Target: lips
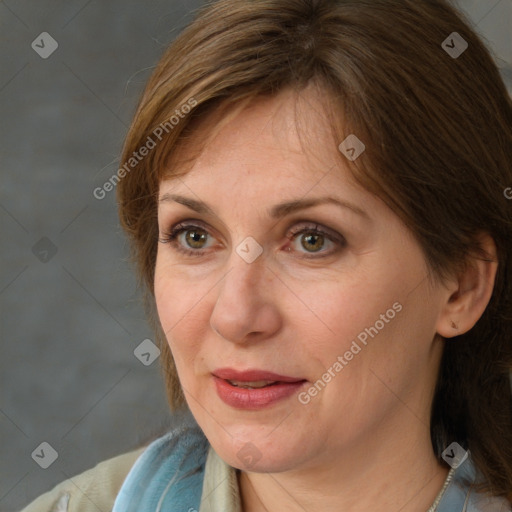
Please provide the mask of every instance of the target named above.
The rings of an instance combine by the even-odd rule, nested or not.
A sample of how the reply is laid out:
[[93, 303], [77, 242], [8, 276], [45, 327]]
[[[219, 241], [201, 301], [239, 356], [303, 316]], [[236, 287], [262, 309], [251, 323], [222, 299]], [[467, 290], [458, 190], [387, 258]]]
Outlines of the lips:
[[292, 377], [261, 370], [251, 370], [239, 371], [228, 368], [221, 368], [212, 372], [213, 375], [223, 379], [238, 382], [255, 382], [259, 381], [276, 382], [299, 382], [306, 379]]
[[258, 389], [276, 384], [276, 381], [270, 381], [266, 380], [258, 381], [247, 381], [249, 382], [241, 381], [235, 381], [226, 379], [231, 385], [247, 389]]
[[261, 370], [252, 370], [240, 371], [228, 368], [216, 369], [212, 374], [216, 387], [217, 394], [226, 404], [236, 408], [245, 409], [261, 409], [289, 397], [304, 384], [307, 380], [283, 375]]

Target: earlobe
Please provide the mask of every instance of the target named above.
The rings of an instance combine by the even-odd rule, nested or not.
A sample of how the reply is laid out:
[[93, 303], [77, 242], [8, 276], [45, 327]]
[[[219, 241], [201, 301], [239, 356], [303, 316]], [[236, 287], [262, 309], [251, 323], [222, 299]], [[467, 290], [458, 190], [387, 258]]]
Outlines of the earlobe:
[[439, 315], [436, 327], [438, 334], [445, 338], [451, 338], [466, 333], [476, 324], [486, 309], [492, 295], [498, 264], [496, 245], [491, 236], [487, 234], [481, 234], [478, 238], [481, 247], [488, 255], [485, 259], [472, 255], [468, 260], [464, 270], [458, 275], [457, 279], [450, 282], [450, 286], [446, 287], [445, 301]]

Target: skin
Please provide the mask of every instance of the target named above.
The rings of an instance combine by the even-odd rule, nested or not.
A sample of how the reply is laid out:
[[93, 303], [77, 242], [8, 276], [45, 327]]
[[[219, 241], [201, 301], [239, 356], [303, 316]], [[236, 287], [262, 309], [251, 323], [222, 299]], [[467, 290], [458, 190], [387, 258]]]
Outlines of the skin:
[[[158, 244], [155, 279], [155, 296], [160, 320], [168, 340], [189, 407], [216, 452], [228, 464], [242, 470], [239, 481], [244, 512], [370, 510], [412, 512], [428, 509], [443, 485], [449, 468], [436, 462], [430, 441], [429, 415], [444, 339], [470, 330], [486, 307], [492, 288], [497, 264], [482, 262], [444, 284], [428, 282], [426, 261], [419, 245], [402, 221], [379, 199], [357, 185], [351, 177], [347, 161], [331, 141], [322, 113], [321, 96], [309, 87], [297, 99], [286, 89], [272, 99], [260, 99], [221, 127], [184, 177], [162, 180], [159, 195], [178, 194], [208, 203], [215, 214], [198, 213], [169, 199], [159, 201], [158, 220], [162, 243]], [[211, 372], [218, 368], [260, 369], [307, 380], [302, 391], [309, 389], [347, 351], [358, 334], [374, 324], [397, 302], [403, 307], [306, 405], [295, 395], [261, 410], [241, 410], [226, 405], [217, 394]], [[367, 212], [368, 218], [333, 204], [322, 204], [272, 220], [266, 210], [279, 202], [328, 195], [344, 200]], [[326, 238], [310, 241], [305, 233], [286, 238], [293, 227], [314, 228], [316, 224], [346, 239], [341, 245]], [[188, 220], [192, 225], [201, 222], [197, 232], [207, 237], [191, 246], [190, 230], [181, 233], [174, 243], [164, 241], [167, 232], [179, 222]], [[253, 263], [247, 263], [235, 250], [247, 236], [253, 237], [264, 251]], [[301, 146], [294, 120], [295, 103], [304, 119], [309, 153]], [[248, 443], [260, 459], [249, 467], [236, 455]], [[198, 141], [209, 135], [217, 120], [213, 117], [195, 132]], [[191, 256], [178, 252], [177, 245], [203, 254]], [[493, 240], [483, 239], [491, 251]]]

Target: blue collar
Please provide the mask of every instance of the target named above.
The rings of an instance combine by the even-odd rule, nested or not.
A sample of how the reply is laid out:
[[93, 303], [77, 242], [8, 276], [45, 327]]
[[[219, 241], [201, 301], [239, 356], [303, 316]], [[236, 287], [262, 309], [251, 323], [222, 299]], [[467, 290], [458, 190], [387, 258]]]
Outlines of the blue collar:
[[435, 512], [512, 512], [511, 504], [505, 498], [493, 497], [487, 496], [481, 493], [477, 493], [474, 487], [477, 475], [476, 469], [471, 459], [471, 454], [468, 450], [468, 456], [463, 463], [456, 468], [451, 481], [444, 492], [437, 508]]
[[127, 476], [115, 501], [112, 512], [171, 512], [178, 511], [183, 512], [199, 510], [206, 458], [209, 444], [199, 427], [189, 426], [183, 426], [172, 431], [151, 443], [137, 460]]

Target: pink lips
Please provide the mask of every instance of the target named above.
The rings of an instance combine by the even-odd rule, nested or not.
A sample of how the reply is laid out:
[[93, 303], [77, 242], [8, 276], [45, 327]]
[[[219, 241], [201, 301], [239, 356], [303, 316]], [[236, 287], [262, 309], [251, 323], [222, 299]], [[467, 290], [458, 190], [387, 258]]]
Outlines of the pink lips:
[[[226, 404], [236, 408], [256, 410], [261, 409], [286, 398], [293, 394], [304, 384], [305, 380], [261, 370], [252, 370], [240, 371], [229, 368], [222, 368], [214, 371], [212, 373], [218, 395]], [[249, 382], [266, 381], [273, 382], [273, 384], [257, 388], [247, 388], [235, 386], [232, 382], [236, 382], [241, 385]]]

